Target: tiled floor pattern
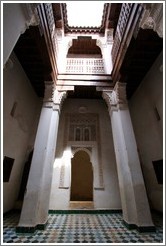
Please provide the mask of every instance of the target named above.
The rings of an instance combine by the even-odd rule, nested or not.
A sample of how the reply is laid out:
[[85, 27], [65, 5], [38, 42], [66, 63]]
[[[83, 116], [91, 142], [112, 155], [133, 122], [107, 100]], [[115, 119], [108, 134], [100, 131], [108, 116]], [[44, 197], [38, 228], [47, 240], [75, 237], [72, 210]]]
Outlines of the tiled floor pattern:
[[123, 224], [122, 217], [122, 213], [114, 214], [49, 214], [48, 223], [46, 230], [42, 231], [38, 230], [33, 234], [16, 234], [15, 228], [19, 220], [19, 215], [17, 212], [6, 215], [4, 219], [3, 242], [8, 244], [13, 243], [29, 243], [33, 244], [42, 243], [48, 243], [52, 244], [57, 243], [119, 243], [162, 243], [162, 218], [158, 215], [154, 215], [154, 222], [156, 226], [156, 232], [140, 233], [136, 230], [128, 230]]

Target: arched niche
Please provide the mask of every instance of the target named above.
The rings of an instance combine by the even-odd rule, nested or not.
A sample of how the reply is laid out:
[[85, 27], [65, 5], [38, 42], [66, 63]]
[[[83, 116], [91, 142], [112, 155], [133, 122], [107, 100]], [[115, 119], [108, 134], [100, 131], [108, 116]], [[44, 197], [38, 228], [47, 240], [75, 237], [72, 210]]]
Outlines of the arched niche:
[[71, 183], [70, 200], [73, 201], [93, 201], [93, 171], [92, 164], [90, 161], [90, 157], [88, 151], [89, 150], [81, 149], [75, 152], [73, 157], [71, 160]]

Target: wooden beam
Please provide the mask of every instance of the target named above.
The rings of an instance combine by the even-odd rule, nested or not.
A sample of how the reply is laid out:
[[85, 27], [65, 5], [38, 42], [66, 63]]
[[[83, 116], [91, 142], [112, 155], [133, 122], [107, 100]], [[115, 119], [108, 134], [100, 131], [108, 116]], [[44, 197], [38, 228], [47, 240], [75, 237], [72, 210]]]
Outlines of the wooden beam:
[[59, 91], [74, 91], [74, 86], [73, 86], [59, 85], [61, 86], [56, 86], [56, 89]]
[[70, 80], [57, 80], [56, 83], [57, 86], [99, 86], [97, 87], [102, 86], [109, 87], [114, 84], [106, 82], [87, 81], [77, 80], [78, 81]]
[[68, 74], [59, 74], [57, 77], [58, 80], [75, 80], [90, 81], [105, 81], [105, 82], [107, 81], [112, 82], [112, 77], [109, 75], [84, 75]]

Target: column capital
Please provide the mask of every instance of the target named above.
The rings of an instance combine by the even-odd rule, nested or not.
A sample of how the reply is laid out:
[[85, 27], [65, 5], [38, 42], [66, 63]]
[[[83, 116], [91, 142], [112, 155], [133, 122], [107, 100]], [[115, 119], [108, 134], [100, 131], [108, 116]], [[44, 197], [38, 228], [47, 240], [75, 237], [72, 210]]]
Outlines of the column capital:
[[[29, 28], [29, 26], [35, 26], [39, 25], [40, 22], [39, 17], [37, 11], [37, 6], [40, 4], [36, 3], [26, 3], [24, 4], [20, 4], [21, 7], [24, 14], [26, 20], [25, 25], [25, 29]], [[22, 32], [23, 34], [25, 30], [23, 30]]]
[[127, 101], [126, 88], [126, 83], [118, 82], [115, 84], [114, 90], [116, 95], [117, 104], [119, 104], [119, 106], [123, 106], [127, 105]]
[[56, 110], [60, 111], [62, 104], [67, 95], [67, 91], [58, 91], [55, 87], [53, 94], [53, 109]]
[[109, 110], [117, 110], [117, 106], [115, 94], [113, 90], [108, 90], [110, 91], [103, 91], [102, 94], [103, 99], [106, 101], [107, 105]]
[[59, 91], [56, 87], [53, 81], [45, 81], [45, 90], [43, 102], [43, 107], [49, 108], [53, 108], [53, 110], [57, 110], [60, 111], [62, 104], [67, 95], [67, 91]]
[[144, 29], [153, 29], [162, 39], [163, 35], [163, 3], [145, 3], [143, 4], [144, 10], [141, 21], [140, 22], [139, 26]]
[[102, 95], [106, 102], [108, 106], [109, 110], [114, 110], [123, 109], [127, 107], [127, 103], [126, 90], [126, 83], [118, 82], [117, 82], [113, 90], [109, 90], [103, 91]]
[[62, 104], [67, 95], [67, 91], [59, 91], [56, 87], [53, 81], [45, 81], [45, 90], [43, 102], [43, 106], [47, 108], [53, 108], [53, 110], [57, 110], [60, 111]]

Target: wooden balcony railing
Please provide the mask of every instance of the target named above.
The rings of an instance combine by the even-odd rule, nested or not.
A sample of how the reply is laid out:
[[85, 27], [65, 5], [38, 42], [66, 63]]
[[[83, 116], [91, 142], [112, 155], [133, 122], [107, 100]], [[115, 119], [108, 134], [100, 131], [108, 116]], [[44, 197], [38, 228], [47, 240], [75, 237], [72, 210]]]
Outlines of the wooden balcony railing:
[[72, 74], [105, 74], [104, 63], [103, 64], [103, 59], [97, 58], [67, 58], [66, 67], [65, 73]]
[[112, 53], [112, 61], [113, 65], [112, 76], [114, 82], [116, 82], [119, 78], [119, 74], [120, 68], [124, 58], [132, 37], [135, 31], [138, 26], [138, 23], [142, 14], [143, 8], [144, 7], [140, 4], [136, 3], [123, 3], [122, 5], [120, 14], [115, 35], [111, 55]]

